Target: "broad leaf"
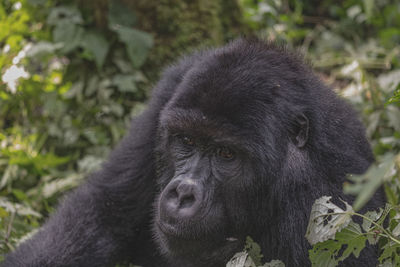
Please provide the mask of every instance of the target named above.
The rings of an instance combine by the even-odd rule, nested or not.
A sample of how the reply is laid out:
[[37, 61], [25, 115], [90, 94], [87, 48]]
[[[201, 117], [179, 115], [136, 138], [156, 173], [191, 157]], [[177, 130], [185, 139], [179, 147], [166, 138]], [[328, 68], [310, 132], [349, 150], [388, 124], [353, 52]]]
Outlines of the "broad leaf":
[[134, 66], [134, 67], [139, 68], [144, 62], [147, 56], [148, 50], [152, 47], [153, 43], [153, 39], [151, 35], [147, 33], [141, 31], [126, 27], [120, 26], [113, 29], [118, 35], [121, 42], [125, 43], [127, 52], [130, 60]]
[[62, 51], [62, 52], [67, 53], [74, 49], [80, 45], [81, 45], [83, 37], [84, 37], [84, 31], [82, 27], [69, 23], [64, 23], [60, 24], [56, 24], [58, 25], [53, 29], [53, 38], [54, 42], [63, 44]]
[[329, 239], [333, 239], [336, 233], [345, 227], [350, 223], [351, 219], [351, 212], [353, 212], [352, 207], [348, 203], [344, 202], [346, 207], [346, 211], [345, 211], [330, 201], [331, 197], [323, 196], [315, 201], [312, 207], [308, 226], [307, 228], [306, 237], [310, 244], [313, 245], [319, 242], [322, 242]]
[[86, 32], [83, 38], [82, 42], [82, 46], [84, 47], [92, 53], [97, 66], [99, 69], [102, 67], [108, 51], [109, 49], [109, 44], [107, 40], [100, 34], [96, 32], [92, 31], [90, 32]]

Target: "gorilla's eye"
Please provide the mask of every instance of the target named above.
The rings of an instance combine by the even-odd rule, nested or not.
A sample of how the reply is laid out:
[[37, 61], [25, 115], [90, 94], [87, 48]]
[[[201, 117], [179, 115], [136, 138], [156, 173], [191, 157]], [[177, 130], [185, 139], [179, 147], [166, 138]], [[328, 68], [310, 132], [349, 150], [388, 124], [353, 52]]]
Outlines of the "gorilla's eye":
[[180, 136], [180, 138], [183, 144], [187, 145], [188, 146], [193, 146], [195, 144], [194, 139], [188, 136], [182, 135], [184, 136]]
[[224, 147], [224, 146], [222, 147], [218, 147], [216, 153], [217, 151], [217, 155], [222, 158], [227, 159], [233, 159], [234, 155], [234, 152], [230, 149], [228, 147]]

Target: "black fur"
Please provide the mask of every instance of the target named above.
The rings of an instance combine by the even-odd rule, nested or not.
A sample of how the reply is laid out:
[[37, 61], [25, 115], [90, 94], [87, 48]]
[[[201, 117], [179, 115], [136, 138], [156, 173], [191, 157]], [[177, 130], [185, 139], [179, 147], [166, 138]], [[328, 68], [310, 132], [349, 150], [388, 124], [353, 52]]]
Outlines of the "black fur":
[[[92, 175], [86, 183], [70, 194], [48, 221], [32, 239], [20, 245], [18, 249], [7, 257], [4, 266], [109, 266], [125, 260], [144, 266], [222, 266], [236, 252], [242, 250], [245, 236], [250, 236], [260, 244], [265, 260], [280, 259], [288, 266], [309, 266], [308, 253], [309, 246], [304, 236], [312, 203], [323, 194], [351, 202], [352, 198], [342, 193], [342, 185], [348, 173], [363, 173], [374, 160], [362, 126], [351, 107], [318, 79], [300, 57], [276, 45], [262, 41], [241, 39], [221, 48], [200, 52], [184, 58], [166, 71], [155, 89], [146, 111], [134, 120], [130, 132], [113, 152], [101, 171]], [[202, 197], [198, 214], [176, 220], [171, 219], [175, 214], [163, 205], [172, 197], [160, 195], [164, 188], [183, 176], [191, 178]], [[344, 266], [376, 266], [376, 248], [368, 247], [358, 259], [352, 258], [345, 261]], [[235, 158], [229, 162], [217, 157], [213, 151], [217, 143], [234, 150]], [[383, 195], [379, 192], [368, 204], [366, 210], [384, 205]], [[197, 143], [188, 149], [181, 143], [183, 134], [189, 136]], [[170, 224], [170, 232], [162, 230], [166, 224]]]

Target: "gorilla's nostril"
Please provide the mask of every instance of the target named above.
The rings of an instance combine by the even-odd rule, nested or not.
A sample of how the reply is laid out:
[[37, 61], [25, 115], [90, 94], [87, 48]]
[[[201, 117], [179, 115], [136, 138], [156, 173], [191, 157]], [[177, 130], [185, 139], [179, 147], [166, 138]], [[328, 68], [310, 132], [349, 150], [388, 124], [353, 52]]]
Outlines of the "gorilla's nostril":
[[184, 197], [180, 199], [180, 204], [179, 208], [188, 208], [192, 206], [195, 201], [195, 197], [192, 195], [188, 195], [190, 196], [184, 196]]
[[172, 190], [168, 191], [168, 192], [166, 196], [167, 199], [178, 199], [179, 195], [177, 191], [175, 190]]
[[183, 183], [180, 183], [176, 189], [176, 193], [177, 192], [179, 196], [182, 195], [187, 195], [191, 193], [193, 186], [193, 185], [186, 182], [181, 182]]

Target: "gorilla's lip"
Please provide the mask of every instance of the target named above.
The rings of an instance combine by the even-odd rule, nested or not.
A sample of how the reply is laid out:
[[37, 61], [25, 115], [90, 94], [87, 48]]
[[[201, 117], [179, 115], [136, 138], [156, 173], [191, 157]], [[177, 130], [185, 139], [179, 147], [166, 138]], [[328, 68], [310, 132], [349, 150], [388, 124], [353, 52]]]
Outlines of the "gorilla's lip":
[[[182, 234], [175, 226], [169, 223], [157, 221], [156, 225], [161, 232], [167, 237], [177, 238], [180, 239], [191, 240], [191, 238]], [[240, 237], [228, 235], [226, 236], [221, 236], [221, 239], [228, 243], [236, 243], [241, 241]], [[199, 239], [197, 238], [193, 238], [193, 240], [195, 240], [199, 241]]]

